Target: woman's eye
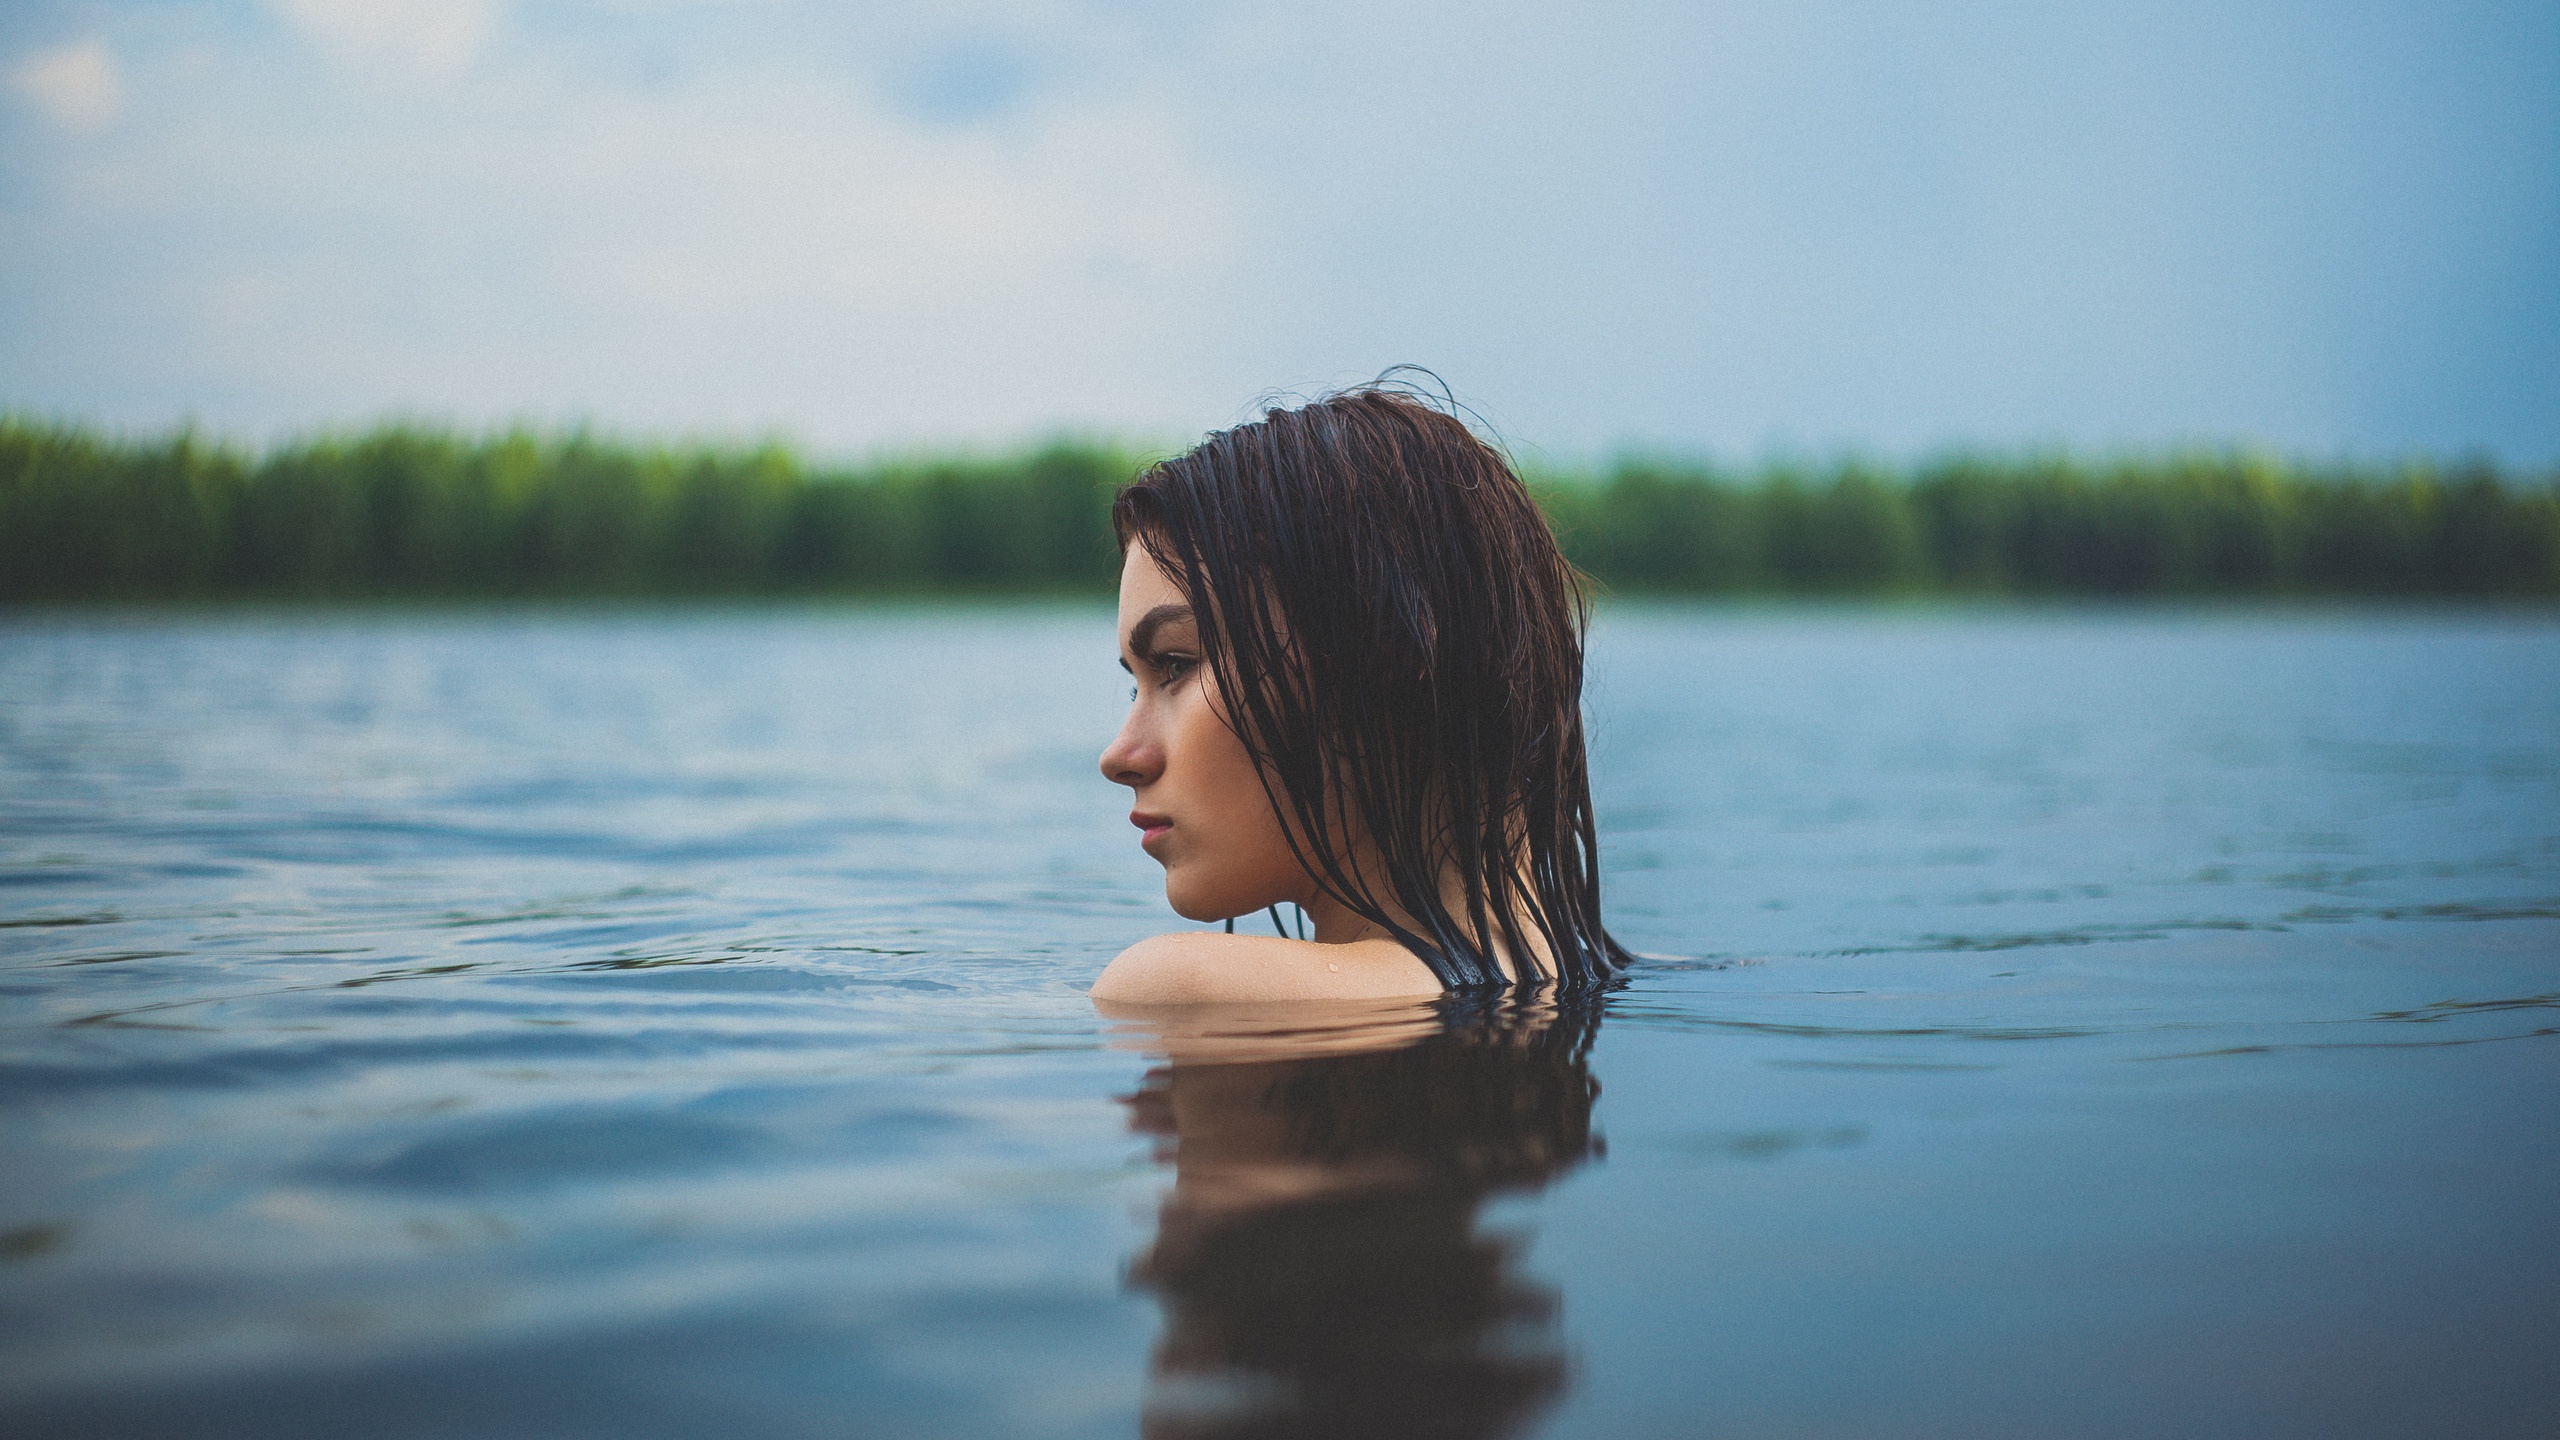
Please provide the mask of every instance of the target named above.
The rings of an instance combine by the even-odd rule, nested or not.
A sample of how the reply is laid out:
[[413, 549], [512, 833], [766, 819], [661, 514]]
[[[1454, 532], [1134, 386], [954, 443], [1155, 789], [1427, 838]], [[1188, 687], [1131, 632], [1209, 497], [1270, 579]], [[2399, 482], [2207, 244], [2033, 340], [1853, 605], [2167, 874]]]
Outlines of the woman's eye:
[[1156, 660], [1156, 667], [1165, 684], [1170, 685], [1179, 681], [1196, 662], [1188, 657], [1164, 656]]

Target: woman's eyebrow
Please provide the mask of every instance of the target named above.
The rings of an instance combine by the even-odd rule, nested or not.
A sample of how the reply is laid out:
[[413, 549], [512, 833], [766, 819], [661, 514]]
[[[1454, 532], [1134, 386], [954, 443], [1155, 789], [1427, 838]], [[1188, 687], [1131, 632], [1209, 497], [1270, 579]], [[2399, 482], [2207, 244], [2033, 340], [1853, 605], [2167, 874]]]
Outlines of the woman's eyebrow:
[[1152, 608], [1132, 626], [1129, 634], [1128, 647], [1133, 653], [1146, 654], [1151, 648], [1157, 631], [1169, 624], [1187, 622], [1194, 619], [1193, 609], [1189, 604], [1169, 603]]

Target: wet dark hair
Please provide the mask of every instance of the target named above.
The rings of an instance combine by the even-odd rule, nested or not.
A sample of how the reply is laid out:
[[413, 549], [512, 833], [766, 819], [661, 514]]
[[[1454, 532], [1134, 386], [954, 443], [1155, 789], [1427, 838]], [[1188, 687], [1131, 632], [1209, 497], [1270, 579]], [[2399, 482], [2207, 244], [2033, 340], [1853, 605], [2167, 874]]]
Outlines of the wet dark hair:
[[[1121, 546], [1141, 543], [1198, 614], [1201, 647], [1237, 734], [1261, 763], [1263, 784], [1300, 861], [1328, 895], [1395, 936], [1453, 990], [1503, 985], [1494, 945], [1515, 959], [1518, 984], [1580, 988], [1608, 981], [1628, 959], [1604, 929], [1580, 704], [1588, 593], [1511, 464], [1452, 412], [1399, 385], [1380, 381], [1212, 435], [1186, 454], [1155, 464], [1117, 497], [1112, 515]], [[1381, 874], [1361, 876], [1342, 850], [1350, 834], [1371, 839]], [[1440, 876], [1451, 865], [1464, 882], [1464, 905], [1454, 914], [1441, 895]], [[1533, 932], [1555, 964], [1550, 975], [1537, 964]]]

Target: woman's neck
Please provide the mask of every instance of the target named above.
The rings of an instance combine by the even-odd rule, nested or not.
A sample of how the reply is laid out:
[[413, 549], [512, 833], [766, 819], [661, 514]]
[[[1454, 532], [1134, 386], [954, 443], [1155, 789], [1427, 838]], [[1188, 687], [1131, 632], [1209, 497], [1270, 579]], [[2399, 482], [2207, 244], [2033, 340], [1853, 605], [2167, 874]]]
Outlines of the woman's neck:
[[[1318, 890], [1299, 904], [1313, 922], [1315, 943], [1344, 944], [1396, 938], [1388, 927], [1358, 913], [1333, 896]], [[1546, 940], [1534, 923], [1525, 903], [1515, 906], [1514, 920], [1529, 948], [1536, 968], [1550, 974], [1556, 973]], [[1462, 921], [1467, 909], [1464, 883], [1452, 872], [1443, 876], [1440, 899], [1446, 912]], [[1507, 978], [1516, 978], [1517, 969], [1498, 925], [1491, 937], [1492, 958]], [[1410, 933], [1426, 936], [1430, 931], [1402, 908], [1388, 902], [1388, 916]], [[1372, 887], [1372, 894], [1380, 893], [1385, 887]]]

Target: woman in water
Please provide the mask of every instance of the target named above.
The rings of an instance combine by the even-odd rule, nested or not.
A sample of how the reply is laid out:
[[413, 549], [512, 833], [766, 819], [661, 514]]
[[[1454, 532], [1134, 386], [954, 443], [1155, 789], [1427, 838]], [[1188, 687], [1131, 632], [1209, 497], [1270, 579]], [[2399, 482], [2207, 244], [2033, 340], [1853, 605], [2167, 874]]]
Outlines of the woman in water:
[[[1193, 921], [1227, 920], [1229, 933], [1175, 932], [1122, 951], [1094, 985], [1095, 998], [1125, 1004], [1400, 997], [1500, 987], [1581, 989], [1607, 982], [1627, 959], [1603, 928], [1580, 708], [1586, 595], [1508, 461], [1451, 414], [1397, 389], [1368, 385], [1220, 433], [1150, 470], [1117, 498], [1113, 518], [1124, 555], [1118, 618], [1122, 663], [1136, 681], [1130, 715], [1100, 760], [1106, 777], [1132, 788], [1143, 848], [1164, 867], [1171, 907]], [[1315, 922], [1312, 939], [1234, 935], [1232, 921], [1289, 901]]]

